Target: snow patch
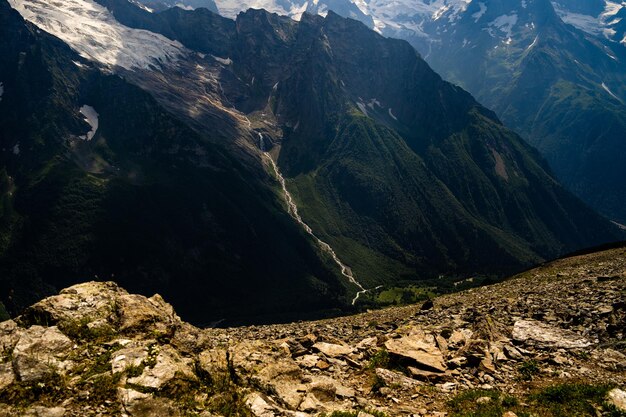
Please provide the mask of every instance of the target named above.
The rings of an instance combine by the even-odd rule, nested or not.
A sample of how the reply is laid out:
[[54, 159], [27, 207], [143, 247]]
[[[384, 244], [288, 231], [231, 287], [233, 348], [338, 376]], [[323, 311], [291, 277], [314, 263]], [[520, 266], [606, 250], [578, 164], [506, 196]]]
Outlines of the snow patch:
[[139, 1], [133, 0], [131, 0], [131, 3], [147, 12], [151, 13], [155, 12], [150, 8], [145, 5]]
[[80, 137], [83, 139], [89, 141], [94, 137], [98, 129], [99, 125], [99, 115], [93, 107], [87, 105], [83, 105], [80, 109], [80, 113], [84, 116], [84, 120], [91, 126], [91, 130], [84, 136]]
[[175, 4], [175, 7], [181, 8], [181, 9], [190, 11], [194, 10], [194, 7], [187, 5], [184, 4], [179, 2]]
[[514, 13], [510, 15], [502, 15], [497, 18], [493, 21], [489, 23], [489, 26], [498, 28], [501, 31], [505, 33], [508, 38], [512, 37], [512, 31], [513, 27], [517, 24], [518, 18], [517, 14]]
[[356, 104], [360, 111], [365, 115], [369, 117], [366, 106], [362, 101], [358, 101]]
[[433, 14], [432, 19], [436, 21], [437, 20], [441, 18], [448, 10], [450, 10], [451, 5], [445, 5], [440, 8]]
[[610, 90], [607, 85], [603, 82], [601, 85], [604, 90], [611, 96], [623, 104], [623, 101]]
[[373, 110], [375, 110], [375, 106], [382, 107], [381, 103], [375, 98], [374, 99], [373, 97], [367, 105], [367, 106]]
[[615, 16], [622, 8], [626, 6], [623, 2], [619, 3], [608, 1], [607, 0], [604, 12], [599, 16], [603, 19], [606, 19]]
[[529, 45], [526, 49], [526, 51], [528, 51], [533, 48], [537, 44], [539, 37], [539, 35], [537, 35], [531, 44], [532, 45]]
[[605, 38], [610, 40], [616, 35], [617, 31], [611, 28], [604, 28], [602, 32]]
[[14, 155], [19, 155], [20, 153], [20, 151], [19, 142], [13, 146], [12, 151]]
[[23, 18], [66, 42], [69, 46], [85, 58], [99, 63], [111, 68], [118, 66], [126, 69], [159, 67], [164, 63], [175, 61], [188, 52], [179, 42], [170, 40], [163, 36], [144, 30], [132, 29], [118, 23], [109, 10], [92, 0], [64, 0], [60, 1], [40, 0], [8, 0], [11, 6], [19, 12]]
[[482, 2], [477, 3], [479, 4], [480, 10], [472, 15], [473, 16], [471, 17], [475, 19], [475, 23], [477, 23], [487, 10], [487, 6]]
[[398, 120], [396, 116], [393, 113], [391, 108], [389, 108], [388, 111], [389, 116], [395, 120], [397, 121]]
[[234, 62], [229, 58], [222, 58], [212, 55], [213, 59], [222, 64], [227, 66], [232, 64]]

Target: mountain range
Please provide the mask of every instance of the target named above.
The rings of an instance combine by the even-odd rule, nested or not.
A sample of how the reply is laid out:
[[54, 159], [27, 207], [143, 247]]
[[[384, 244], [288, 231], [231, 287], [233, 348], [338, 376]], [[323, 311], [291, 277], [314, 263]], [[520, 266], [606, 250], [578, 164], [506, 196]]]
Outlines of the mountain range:
[[494, 110], [501, 120], [541, 152], [559, 179], [567, 188], [604, 215], [619, 223], [626, 223], [625, 145], [626, 129], [626, 73], [623, 66], [626, 61], [626, 3], [608, 0], [579, 1], [575, 0], [503, 0], [426, 0], [389, 2], [382, 0], [289, 1], [257, 0], [253, 2], [218, 0], [217, 6], [221, 14], [232, 18], [251, 7], [259, 7], [298, 19], [306, 12], [324, 15], [332, 10], [342, 16], [358, 20], [384, 35], [408, 40], [443, 78], [459, 85], [474, 95], [481, 103]]
[[498, 276], [583, 247], [620, 239], [620, 231], [560, 185], [541, 156], [465, 90], [440, 78], [408, 42], [386, 38], [360, 22], [329, 11], [325, 17], [304, 12], [298, 21], [262, 10], [248, 10], [232, 20], [205, 9], [187, 10], [177, 7], [160, 11], [125, 0], [69, 0], [61, 2], [38, 0], [0, 0], [0, 79], [3, 87], [0, 105], [1, 188], [0, 279], [4, 303], [12, 313], [57, 289], [89, 278], [114, 279], [134, 292], [166, 294], [184, 317], [200, 324], [223, 318], [296, 314], [330, 312], [348, 308], [357, 293], [382, 286], [445, 282], [477, 274]]

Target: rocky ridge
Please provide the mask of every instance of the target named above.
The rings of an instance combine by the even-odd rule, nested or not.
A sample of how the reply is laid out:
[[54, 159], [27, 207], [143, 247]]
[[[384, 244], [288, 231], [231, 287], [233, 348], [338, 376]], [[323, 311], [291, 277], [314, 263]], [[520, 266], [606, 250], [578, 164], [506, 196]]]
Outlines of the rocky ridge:
[[[443, 416], [454, 415], [449, 401], [460, 393], [479, 389], [486, 393], [500, 392], [520, 398], [534, 389], [570, 381], [611, 385], [604, 405], [596, 408], [597, 415], [625, 412], [626, 358], [626, 247], [555, 261], [498, 284], [437, 298], [422, 305], [392, 308], [323, 321], [223, 329], [200, 329], [183, 322], [159, 295], [148, 298], [131, 294], [111, 282], [89, 282], [71, 287], [28, 308], [20, 317], [0, 323], [0, 416], [176, 416], [251, 415], [260, 417], [317, 415], [337, 411], [353, 412], [355, 416], [382, 415]], [[494, 399], [484, 395], [474, 400], [486, 404]], [[509, 410], [503, 415], [517, 415]]]

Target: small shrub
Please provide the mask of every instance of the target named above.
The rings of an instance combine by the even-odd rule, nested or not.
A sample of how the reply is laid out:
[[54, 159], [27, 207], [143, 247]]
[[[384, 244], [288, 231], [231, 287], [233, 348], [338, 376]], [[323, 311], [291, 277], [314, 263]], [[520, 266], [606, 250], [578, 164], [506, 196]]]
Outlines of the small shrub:
[[371, 356], [368, 364], [367, 369], [385, 368], [389, 367], [390, 360], [388, 351], [385, 349], [381, 349], [375, 353]]
[[596, 416], [596, 408], [604, 403], [606, 396], [611, 387], [608, 385], [597, 385], [578, 383], [568, 383], [547, 387], [532, 395], [531, 398], [537, 405], [545, 410], [555, 417], [584, 416]]
[[253, 415], [245, 404], [245, 396], [233, 387], [230, 390], [213, 395], [209, 400], [209, 410], [220, 415], [227, 417], [252, 417]]
[[134, 365], [130, 364], [130, 365], [126, 367], [125, 372], [128, 377], [129, 378], [133, 378], [138, 377], [142, 375], [145, 368], [145, 364], [141, 363], [140, 365]]
[[[90, 365], [86, 365], [85, 369], [80, 373], [82, 375], [82, 379], [86, 380], [96, 375], [109, 372], [111, 371], [111, 360], [113, 353], [122, 348], [122, 346], [118, 344], [113, 344], [115, 345], [110, 346], [102, 353], [97, 356], [94, 362]], [[77, 374], [76, 370], [74, 370], [74, 374]]]
[[66, 321], [59, 324], [59, 330], [71, 339], [79, 341], [101, 341], [109, 339], [113, 334], [112, 329], [108, 327], [96, 328], [91, 328], [88, 326], [91, 321], [88, 317], [83, 319], [71, 321]]
[[521, 379], [525, 381], [531, 381], [535, 375], [539, 374], [540, 370], [538, 363], [534, 360], [526, 361], [519, 365], [518, 369]]
[[[478, 390], [470, 390], [462, 392], [449, 401], [448, 406], [451, 412], [451, 417], [501, 417], [505, 411], [515, 408], [519, 403], [517, 399], [508, 395], [504, 395], [498, 391], [494, 390]], [[478, 403], [477, 400], [484, 397], [490, 398], [491, 401], [483, 403]]]
[[114, 375], [108, 374], [101, 374], [94, 377], [92, 384], [92, 388], [89, 400], [92, 403], [97, 403], [101, 404], [107, 401], [115, 400], [117, 397], [117, 388], [121, 375], [119, 374]]
[[372, 377], [371, 388], [371, 392], [375, 393], [379, 392], [381, 388], [385, 387], [386, 385], [385, 381], [380, 378], [379, 376], [374, 374]]
[[37, 402], [44, 404], [53, 404], [62, 401], [67, 393], [65, 388], [66, 386], [64, 378], [56, 372], [52, 372], [43, 378], [37, 381], [27, 382], [15, 382], [0, 391], [0, 402], [11, 405], [21, 407], [27, 406]]

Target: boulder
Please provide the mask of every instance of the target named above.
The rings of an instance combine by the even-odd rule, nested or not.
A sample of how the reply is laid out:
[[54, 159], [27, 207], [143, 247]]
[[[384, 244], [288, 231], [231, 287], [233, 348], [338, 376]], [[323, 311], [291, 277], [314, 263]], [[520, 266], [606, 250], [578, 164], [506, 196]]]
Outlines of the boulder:
[[301, 366], [305, 368], [311, 368], [315, 367], [320, 360], [320, 357], [316, 355], [305, 355], [296, 359], [297, 363]]
[[257, 392], [251, 394], [246, 398], [245, 403], [255, 417], [274, 417], [280, 414], [280, 410], [275, 406], [271, 404], [271, 400], [267, 397]]
[[440, 372], [446, 372], [446, 367], [442, 353], [437, 347], [433, 337], [432, 341], [420, 335], [411, 335], [396, 339], [391, 339], [385, 342], [386, 349], [392, 354], [415, 362], [416, 366], [429, 371]]
[[131, 342], [125, 347], [115, 352], [111, 361], [111, 370], [114, 374], [126, 371], [129, 367], [138, 367], [148, 358], [148, 347], [147, 343], [135, 342]]
[[75, 285], [61, 291], [58, 295], [49, 297], [35, 304], [26, 310], [21, 319], [30, 324], [56, 324], [67, 322], [87, 322], [101, 320], [109, 321], [114, 315], [116, 306], [115, 301], [118, 297], [129, 294], [113, 282], [92, 282]]
[[229, 372], [228, 365], [228, 350], [221, 348], [216, 348], [214, 349], [208, 349], [200, 353], [198, 357], [198, 364], [201, 370], [207, 373], [214, 380], [225, 377]]
[[55, 326], [51, 327], [33, 326], [23, 332], [13, 351], [13, 365], [19, 380], [28, 382], [39, 380], [54, 372], [62, 373], [71, 367], [71, 363], [65, 360], [75, 344]]
[[140, 401], [150, 397], [150, 395], [132, 389], [122, 388], [117, 388], [117, 395], [118, 399], [122, 405], [126, 409], [131, 409], [134, 405]]
[[15, 381], [15, 377], [12, 364], [9, 361], [4, 363], [0, 363], [0, 391]]
[[342, 398], [354, 398], [356, 393], [354, 389], [345, 386], [338, 381], [332, 378], [324, 376], [312, 376], [309, 384], [307, 392], [312, 393], [321, 401], [331, 401], [335, 399], [335, 397]]
[[19, 327], [15, 321], [11, 320], [8, 320], [0, 323], [0, 355], [7, 355], [11, 353], [19, 340], [24, 329]]
[[622, 412], [626, 412], [626, 392], [618, 388], [615, 388], [608, 392], [607, 398], [609, 403]]
[[49, 407], [51, 408], [40, 406], [36, 406], [29, 409], [22, 414], [23, 417], [64, 417], [66, 410], [62, 407]]
[[161, 346], [152, 345], [148, 352], [148, 361], [154, 360], [154, 365], [145, 366], [141, 375], [128, 379], [129, 383], [145, 387], [158, 389], [176, 377], [195, 378], [190, 362], [184, 359], [169, 345]]
[[376, 376], [382, 380], [386, 385], [391, 386], [397, 386], [403, 389], [408, 390], [412, 390], [423, 384], [418, 381], [407, 377], [399, 372], [389, 370], [382, 368], [377, 368], [375, 371]]
[[299, 366], [291, 359], [284, 359], [274, 363], [270, 363], [256, 374], [252, 379], [256, 385], [265, 391], [275, 393], [281, 403], [289, 409], [295, 410], [301, 402], [305, 390], [301, 384], [301, 380], [302, 372]]
[[144, 333], [155, 333], [166, 336], [172, 336], [176, 328], [181, 324], [181, 320], [174, 312], [172, 306], [165, 302], [158, 294], [148, 298], [139, 295], [130, 294], [120, 296], [117, 300], [117, 310], [119, 315], [120, 329], [122, 332], [127, 331], [133, 332], [140, 331]]
[[329, 357], [333, 357], [333, 358], [347, 355], [353, 352], [353, 349], [349, 346], [342, 345], [323, 342], [318, 342], [313, 345], [313, 349], [320, 352]]
[[556, 348], [573, 349], [590, 347], [592, 343], [574, 332], [563, 329], [541, 322], [533, 320], [519, 320], [514, 323], [512, 334], [514, 340], [529, 345], [533, 345], [542, 348]]

